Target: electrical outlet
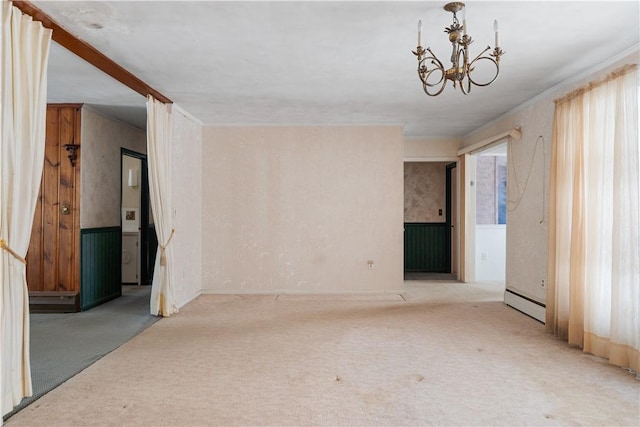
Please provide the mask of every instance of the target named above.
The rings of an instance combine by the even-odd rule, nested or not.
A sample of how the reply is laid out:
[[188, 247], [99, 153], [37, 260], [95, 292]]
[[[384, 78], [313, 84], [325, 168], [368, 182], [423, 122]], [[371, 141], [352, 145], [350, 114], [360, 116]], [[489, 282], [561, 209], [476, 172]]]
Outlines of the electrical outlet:
[[545, 279], [541, 279], [541, 287], [544, 288], [545, 288], [546, 285], [545, 280]]
[[372, 270], [374, 267], [374, 261], [372, 260], [368, 260], [368, 266], [369, 270]]

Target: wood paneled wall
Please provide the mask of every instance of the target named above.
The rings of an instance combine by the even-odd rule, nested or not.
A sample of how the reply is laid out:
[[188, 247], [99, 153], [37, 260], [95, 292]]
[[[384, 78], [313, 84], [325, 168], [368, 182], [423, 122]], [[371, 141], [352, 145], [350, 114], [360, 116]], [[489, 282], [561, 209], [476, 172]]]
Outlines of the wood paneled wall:
[[81, 269], [82, 283], [80, 295], [80, 307], [82, 311], [86, 310], [122, 295], [121, 258], [121, 245], [122, 231], [119, 227], [113, 227], [86, 229], [81, 230], [81, 240], [82, 262]]
[[450, 272], [450, 258], [447, 253], [446, 235], [447, 223], [404, 223], [404, 268], [405, 272], [437, 272], [446, 273]]
[[[27, 281], [29, 292], [80, 292], [80, 172], [81, 163], [80, 149], [76, 150], [77, 157], [72, 167], [65, 145], [70, 144], [80, 145], [80, 104], [48, 105], [47, 112], [45, 159], [41, 187], [35, 214], [30, 244], [27, 256]], [[68, 213], [63, 209], [69, 207]]]

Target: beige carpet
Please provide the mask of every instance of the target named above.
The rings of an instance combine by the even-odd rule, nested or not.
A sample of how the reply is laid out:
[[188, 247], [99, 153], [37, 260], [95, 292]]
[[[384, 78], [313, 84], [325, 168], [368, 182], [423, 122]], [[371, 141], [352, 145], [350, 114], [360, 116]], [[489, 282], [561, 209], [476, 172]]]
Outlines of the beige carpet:
[[640, 425], [640, 382], [630, 373], [574, 349], [546, 334], [543, 325], [501, 303], [502, 288], [490, 285], [407, 281], [404, 295], [313, 296], [290, 295], [270, 296], [202, 296], [182, 309], [178, 316], [162, 320], [8, 420], [7, 426], [105, 425], [184, 426], [207, 425], [324, 425], [347, 426], [446, 425]]

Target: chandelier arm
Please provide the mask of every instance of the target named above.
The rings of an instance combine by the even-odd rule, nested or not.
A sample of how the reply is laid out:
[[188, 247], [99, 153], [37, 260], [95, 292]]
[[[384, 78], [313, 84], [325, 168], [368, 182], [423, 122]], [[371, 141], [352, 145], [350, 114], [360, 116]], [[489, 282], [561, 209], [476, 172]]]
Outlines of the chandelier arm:
[[[433, 53], [428, 47], [427, 49], [422, 52], [429, 52], [429, 55], [421, 56], [418, 63], [418, 74], [423, 86], [423, 91], [430, 96], [436, 96], [443, 92], [445, 85], [446, 87], [445, 69], [442, 63]], [[429, 78], [434, 72], [438, 72], [441, 74], [440, 79], [434, 82], [429, 82]], [[428, 61], [435, 66], [430, 69], [424, 62]], [[429, 89], [438, 86], [440, 87], [433, 94]]]
[[[443, 78], [442, 80], [441, 78], [442, 84], [439, 89], [435, 92], [433, 93], [429, 92], [429, 89], [427, 89], [431, 86], [427, 86], [426, 84], [423, 84], [423, 90], [427, 95], [432, 96], [436, 96], [443, 92], [444, 89], [446, 85], [447, 80]], [[432, 84], [431, 88], [433, 86]]]
[[[469, 65], [469, 71], [467, 75], [471, 83], [472, 83], [476, 86], [482, 87], [487, 86], [494, 82], [497, 78], [499, 74], [499, 65], [497, 61], [490, 57], [484, 56], [486, 57], [478, 57], [472, 61]], [[495, 67], [495, 74], [491, 80], [485, 83], [479, 83], [475, 81], [471, 78], [471, 73], [473, 69], [472, 65], [476, 62], [481, 60], [486, 60], [492, 62]]]
[[469, 63], [470, 65], [474, 63], [477, 60], [481, 58], [484, 53], [491, 49], [490, 46], [486, 46], [488, 47], [486, 48], [481, 52]]
[[[470, 67], [469, 65], [468, 44], [465, 44], [462, 52], [463, 56], [463, 75], [460, 81], [460, 88], [463, 94], [467, 95], [471, 90], [471, 81], [469, 77]], [[466, 89], [465, 86], [465, 80], [466, 82]]]

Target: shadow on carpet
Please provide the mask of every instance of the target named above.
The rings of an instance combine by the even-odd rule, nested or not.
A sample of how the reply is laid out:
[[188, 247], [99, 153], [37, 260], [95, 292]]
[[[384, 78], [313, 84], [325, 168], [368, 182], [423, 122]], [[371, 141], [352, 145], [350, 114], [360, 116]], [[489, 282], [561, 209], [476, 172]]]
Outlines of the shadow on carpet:
[[160, 319], [149, 314], [150, 286], [125, 285], [123, 289], [122, 296], [85, 312], [60, 314], [30, 314], [30, 325], [31, 329], [30, 340], [33, 395], [22, 400], [14, 410], [3, 417], [5, 420], [120, 346]]

